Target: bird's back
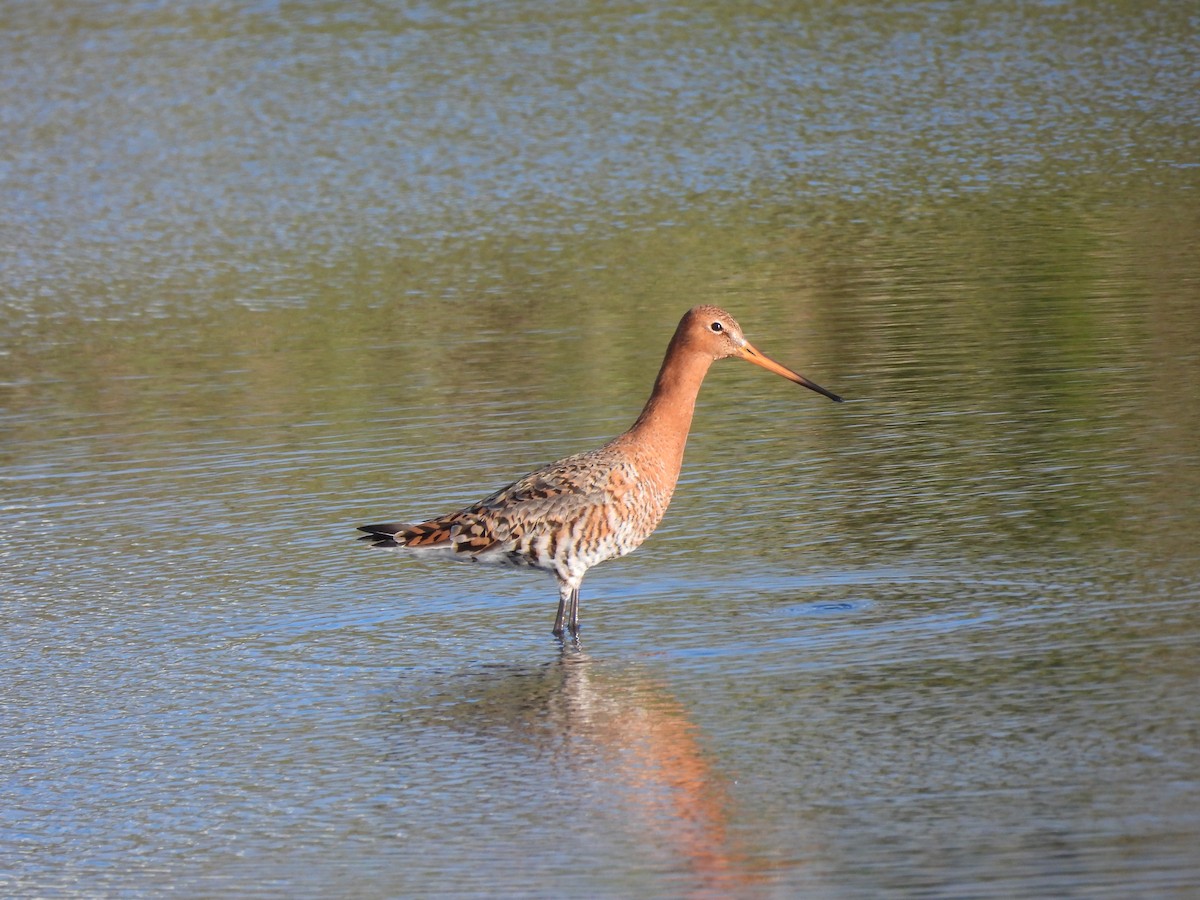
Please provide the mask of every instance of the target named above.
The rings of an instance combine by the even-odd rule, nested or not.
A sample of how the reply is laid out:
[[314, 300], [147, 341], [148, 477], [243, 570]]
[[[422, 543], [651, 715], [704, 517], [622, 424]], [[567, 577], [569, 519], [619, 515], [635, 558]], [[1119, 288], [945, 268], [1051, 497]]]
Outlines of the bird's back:
[[600, 562], [627, 554], [640, 545], [658, 525], [670, 499], [673, 483], [664, 489], [651, 466], [641, 465], [627, 447], [615, 441], [596, 450], [561, 459], [531, 473], [462, 510], [413, 525], [364, 526], [381, 545], [494, 564], [546, 569], [564, 578], [581, 577], [586, 570]]

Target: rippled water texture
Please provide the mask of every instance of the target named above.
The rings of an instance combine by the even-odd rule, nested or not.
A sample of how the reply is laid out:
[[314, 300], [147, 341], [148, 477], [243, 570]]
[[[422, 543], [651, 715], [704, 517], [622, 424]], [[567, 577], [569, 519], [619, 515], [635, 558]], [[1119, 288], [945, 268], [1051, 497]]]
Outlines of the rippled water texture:
[[[1200, 882], [1200, 553], [1200, 255], [1197, 13], [1185, 3], [691, 4], [0, 3], [0, 892], [6, 896], [285, 896], [1188, 897]], [[435, 565], [362, 548], [353, 526], [448, 511], [553, 458], [599, 444], [637, 416], [678, 316], [700, 301], [730, 308], [758, 347], [849, 399], [840, 406], [738, 362], [715, 366], [702, 393], [680, 487], [662, 528], [632, 557], [594, 569], [583, 586], [583, 641], [563, 647], [549, 635], [557, 594], [545, 576]]]

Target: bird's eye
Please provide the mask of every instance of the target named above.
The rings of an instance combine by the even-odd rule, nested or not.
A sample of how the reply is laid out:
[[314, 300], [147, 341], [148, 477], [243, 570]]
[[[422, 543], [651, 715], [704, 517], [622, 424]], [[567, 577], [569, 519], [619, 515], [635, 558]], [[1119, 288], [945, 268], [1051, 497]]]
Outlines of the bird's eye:
[[723, 327], [722, 323], [718, 322], [713, 322], [710, 327], [714, 333], [719, 333], [723, 331]]

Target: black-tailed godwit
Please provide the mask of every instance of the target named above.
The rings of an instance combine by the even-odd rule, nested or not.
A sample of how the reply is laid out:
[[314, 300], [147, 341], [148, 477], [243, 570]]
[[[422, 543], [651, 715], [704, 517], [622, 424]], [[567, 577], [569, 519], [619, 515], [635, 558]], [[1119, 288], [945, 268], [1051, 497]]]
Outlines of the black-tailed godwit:
[[664, 515], [675, 488], [700, 386], [713, 361], [733, 357], [744, 359], [840, 403], [842, 398], [760, 353], [744, 337], [738, 323], [722, 308], [698, 305], [683, 316], [671, 340], [648, 402], [631, 428], [602, 447], [550, 463], [464, 509], [417, 524], [382, 524], [359, 526], [374, 547], [406, 549], [415, 553], [514, 567], [528, 567], [552, 573], [557, 580], [560, 598], [553, 633], [561, 637], [565, 626], [573, 636], [579, 631], [579, 588], [589, 567], [632, 552], [652, 533]]

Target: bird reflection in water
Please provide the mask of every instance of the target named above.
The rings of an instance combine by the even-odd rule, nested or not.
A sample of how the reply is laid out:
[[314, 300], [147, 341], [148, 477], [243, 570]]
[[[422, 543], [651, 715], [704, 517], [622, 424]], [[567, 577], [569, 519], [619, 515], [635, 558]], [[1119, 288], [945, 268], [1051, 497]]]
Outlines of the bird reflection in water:
[[703, 745], [702, 735], [682, 703], [662, 684], [641, 668], [594, 661], [577, 645], [565, 645], [559, 658], [542, 666], [492, 667], [472, 673], [470, 685], [453, 679], [454, 701], [440, 707], [438, 718], [444, 725], [448, 713], [452, 727], [524, 744], [548, 759], [555, 781], [583, 786], [614, 806], [618, 822], [632, 830], [631, 838], [661, 865], [677, 871], [692, 887], [692, 894], [719, 896], [767, 880], [765, 872], [731, 838], [731, 801], [726, 777], [715, 768]]

